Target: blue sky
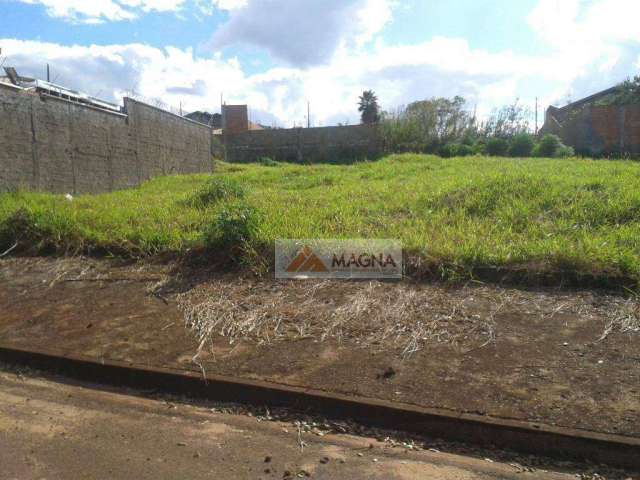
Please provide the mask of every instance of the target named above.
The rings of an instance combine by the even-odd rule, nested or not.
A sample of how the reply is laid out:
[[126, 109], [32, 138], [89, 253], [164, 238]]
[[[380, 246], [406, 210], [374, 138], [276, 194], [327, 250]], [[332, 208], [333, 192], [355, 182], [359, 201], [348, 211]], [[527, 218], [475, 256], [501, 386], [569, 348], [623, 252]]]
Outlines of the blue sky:
[[359, 92], [373, 87], [385, 109], [392, 110], [409, 102], [435, 96], [463, 95], [482, 116], [494, 108], [518, 100], [530, 106], [538, 96], [542, 105], [574, 99], [640, 73], [640, 32], [634, 19], [640, 18], [640, 1], [632, 0], [177, 0], [0, 0], [0, 46], [5, 64], [15, 66], [22, 74], [43, 77], [46, 63], [50, 62], [56, 82], [117, 102], [129, 90], [189, 109], [218, 110], [221, 93], [227, 101], [248, 103], [254, 120], [284, 126], [305, 123], [306, 101], [312, 102], [312, 121], [315, 125], [357, 121], [356, 103]]

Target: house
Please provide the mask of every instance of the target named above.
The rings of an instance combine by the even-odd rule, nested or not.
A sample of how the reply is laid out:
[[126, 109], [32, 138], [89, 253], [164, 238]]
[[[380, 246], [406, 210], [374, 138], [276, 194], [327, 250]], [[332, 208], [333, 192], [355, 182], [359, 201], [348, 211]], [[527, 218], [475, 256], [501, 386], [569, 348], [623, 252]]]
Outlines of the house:
[[[227, 133], [241, 133], [250, 130], [264, 130], [263, 126], [248, 120], [248, 109], [246, 105], [223, 105], [223, 112], [226, 116]], [[186, 118], [211, 126], [217, 133], [222, 133], [224, 121], [223, 115], [218, 113], [211, 113], [204, 111], [196, 111], [186, 115]]]
[[566, 145], [572, 146], [577, 153], [589, 156], [606, 156], [611, 155], [634, 156], [640, 155], [640, 102], [630, 103], [616, 101], [617, 96], [620, 92], [621, 86], [615, 86], [589, 96], [560, 108], [549, 105], [545, 115], [545, 122], [539, 133], [544, 134], [550, 133], [558, 135]]

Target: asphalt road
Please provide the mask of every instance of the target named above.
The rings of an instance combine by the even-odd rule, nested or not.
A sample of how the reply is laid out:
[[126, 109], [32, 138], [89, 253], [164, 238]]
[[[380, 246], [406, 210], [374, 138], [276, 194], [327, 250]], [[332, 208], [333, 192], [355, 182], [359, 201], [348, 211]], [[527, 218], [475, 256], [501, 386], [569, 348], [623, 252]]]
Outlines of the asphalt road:
[[303, 432], [299, 437], [297, 425], [289, 422], [259, 420], [254, 416], [214, 412], [209, 405], [199, 405], [138, 396], [130, 392], [99, 389], [95, 386], [65, 383], [62, 379], [49, 379], [0, 369], [0, 479], [268, 479], [305, 478], [328, 479], [403, 479], [576, 478], [575, 470], [572, 474], [541, 470], [527, 471], [515, 463], [427, 450], [414, 451], [392, 446], [387, 442], [349, 434], [331, 434], [320, 436]]

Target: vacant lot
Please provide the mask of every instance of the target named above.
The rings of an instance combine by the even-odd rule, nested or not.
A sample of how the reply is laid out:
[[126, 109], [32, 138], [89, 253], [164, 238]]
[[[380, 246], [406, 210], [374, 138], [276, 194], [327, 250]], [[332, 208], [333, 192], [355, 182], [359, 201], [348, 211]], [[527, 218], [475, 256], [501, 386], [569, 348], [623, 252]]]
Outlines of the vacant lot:
[[205, 247], [215, 253], [226, 252], [252, 266], [267, 265], [274, 238], [348, 238], [352, 237], [401, 238], [406, 250], [410, 272], [460, 278], [494, 267], [555, 275], [559, 273], [605, 281], [620, 279], [633, 283], [640, 279], [640, 165], [634, 162], [563, 159], [440, 158], [428, 155], [391, 155], [379, 161], [346, 166], [265, 164], [241, 165], [218, 164], [216, 174], [157, 178], [133, 190], [66, 200], [64, 196], [21, 192], [0, 195], [0, 252], [15, 246], [15, 251], [70, 253], [82, 252], [111, 253], [132, 256], [187, 252]]

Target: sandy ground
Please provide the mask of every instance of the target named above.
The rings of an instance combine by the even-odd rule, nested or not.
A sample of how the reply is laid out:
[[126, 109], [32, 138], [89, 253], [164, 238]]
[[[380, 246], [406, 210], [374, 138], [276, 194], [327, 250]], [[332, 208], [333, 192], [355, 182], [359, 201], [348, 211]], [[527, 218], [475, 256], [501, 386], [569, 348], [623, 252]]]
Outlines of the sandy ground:
[[[640, 436], [640, 337], [637, 332], [613, 329], [605, 339], [600, 340], [616, 310], [626, 305], [626, 300], [597, 292], [576, 292], [564, 290], [511, 290], [488, 286], [451, 289], [435, 285], [418, 285], [420, 297], [436, 299], [421, 310], [416, 303], [408, 305], [419, 319], [435, 327], [426, 329], [418, 350], [405, 358], [402, 346], [366, 336], [367, 330], [346, 325], [341, 337], [318, 338], [324, 324], [308, 325], [307, 334], [296, 335], [296, 316], [287, 319], [289, 334], [268, 342], [250, 332], [234, 338], [212, 335], [195, 363], [193, 359], [199, 345], [194, 332], [185, 327], [185, 319], [177, 304], [178, 298], [195, 291], [227, 309], [249, 315], [275, 301], [296, 306], [286, 295], [301, 296], [303, 286], [207, 272], [176, 271], [173, 265], [116, 264], [112, 262], [82, 259], [21, 258], [0, 260], [0, 342], [26, 348], [47, 348], [97, 359], [107, 358], [143, 365], [155, 365], [241, 377], [429, 407], [630, 436]], [[333, 288], [337, 297], [349, 298], [366, 284], [346, 283], [324, 289], [325, 301]], [[457, 314], [448, 314], [451, 305], [455, 305]]]
[[390, 446], [373, 438], [348, 434], [317, 436], [305, 433], [298, 437], [296, 425], [289, 422], [261, 421], [254, 416], [220, 413], [212, 405], [182, 403], [177, 401], [139, 396], [139, 392], [102, 389], [95, 385], [65, 383], [59, 378], [42, 378], [29, 372], [10, 370], [0, 366], [0, 479], [176, 479], [281, 479], [306, 478], [329, 479], [508, 479], [544, 478], [552, 479], [587, 478], [604, 479], [593, 472], [574, 470], [565, 474], [552, 468], [530, 469], [513, 462], [507, 463], [492, 459], [425, 450], [415, 451]]

